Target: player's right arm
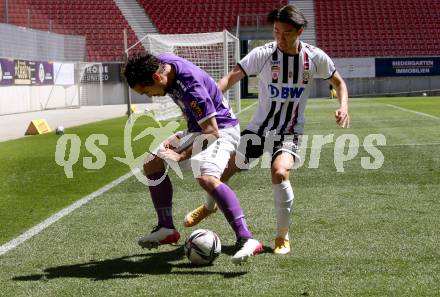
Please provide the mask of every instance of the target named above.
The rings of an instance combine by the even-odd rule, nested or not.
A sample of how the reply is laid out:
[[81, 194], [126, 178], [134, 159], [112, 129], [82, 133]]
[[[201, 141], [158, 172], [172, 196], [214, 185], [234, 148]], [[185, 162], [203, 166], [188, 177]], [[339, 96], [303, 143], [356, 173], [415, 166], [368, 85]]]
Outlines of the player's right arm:
[[236, 65], [234, 69], [221, 79], [217, 83], [219, 88], [223, 93], [226, 91], [246, 76], [254, 74], [260, 73], [261, 70], [264, 64], [274, 51], [275, 47], [276, 48], [274, 43], [269, 43], [265, 45], [255, 48], [251, 51]]
[[344, 128], [348, 128], [350, 123], [350, 118], [348, 112], [348, 93], [346, 85], [343, 79], [337, 70], [334, 63], [328, 55], [320, 49], [314, 47], [314, 63], [317, 67], [316, 72], [316, 77], [328, 79], [335, 90], [340, 104], [339, 108], [336, 110], [335, 115], [336, 123]]
[[346, 85], [343, 79], [337, 70], [330, 79], [331, 84], [336, 92], [340, 105], [338, 109], [336, 110], [335, 115], [336, 123], [344, 128], [348, 128], [350, 123], [350, 119], [348, 111], [348, 93]]
[[239, 65], [236, 65], [234, 69], [221, 79], [217, 83], [220, 90], [224, 93], [239, 81], [245, 77], [245, 74]]

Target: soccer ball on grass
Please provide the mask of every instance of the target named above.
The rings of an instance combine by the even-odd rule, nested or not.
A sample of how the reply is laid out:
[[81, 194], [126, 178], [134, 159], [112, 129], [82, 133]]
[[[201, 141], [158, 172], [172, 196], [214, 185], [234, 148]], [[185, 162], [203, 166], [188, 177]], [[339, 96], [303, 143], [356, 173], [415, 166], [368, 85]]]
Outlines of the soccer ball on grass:
[[185, 241], [184, 250], [186, 255], [191, 262], [196, 265], [207, 265], [212, 264], [215, 259], [220, 255], [221, 251], [221, 243], [219, 238], [217, 234], [212, 231], [203, 229], [197, 229], [191, 233]]
[[64, 134], [64, 127], [62, 126], [57, 126], [55, 130], [55, 132], [57, 135], [61, 135]]

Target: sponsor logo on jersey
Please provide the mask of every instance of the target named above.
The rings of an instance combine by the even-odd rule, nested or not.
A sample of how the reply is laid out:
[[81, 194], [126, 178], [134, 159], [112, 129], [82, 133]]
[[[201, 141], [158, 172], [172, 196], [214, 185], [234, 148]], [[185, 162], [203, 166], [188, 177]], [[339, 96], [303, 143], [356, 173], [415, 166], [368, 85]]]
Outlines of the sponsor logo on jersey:
[[280, 66], [276, 65], [272, 65], [271, 69], [272, 73], [272, 79], [277, 80], [279, 76], [280, 72]]
[[269, 88], [271, 99], [276, 98], [287, 99], [291, 99], [300, 98], [304, 90], [304, 87], [284, 87], [278, 88], [278, 87], [271, 84], [268, 84]]
[[198, 118], [199, 117], [203, 116], [203, 112], [196, 100], [192, 100], [190, 104], [191, 108], [195, 114], [196, 114]]

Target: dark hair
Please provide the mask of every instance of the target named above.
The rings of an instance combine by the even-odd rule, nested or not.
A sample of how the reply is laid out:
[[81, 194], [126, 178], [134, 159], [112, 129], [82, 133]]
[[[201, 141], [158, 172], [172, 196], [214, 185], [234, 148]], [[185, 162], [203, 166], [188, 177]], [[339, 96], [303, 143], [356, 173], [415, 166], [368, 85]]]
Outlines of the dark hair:
[[298, 30], [302, 28], [306, 28], [308, 22], [307, 21], [303, 13], [297, 8], [293, 5], [287, 5], [279, 9], [272, 10], [268, 15], [267, 20], [272, 26], [276, 20], [283, 23], [287, 23], [293, 26]]
[[138, 54], [131, 57], [124, 66], [122, 72], [129, 86], [132, 88], [137, 84], [141, 84], [146, 86], [153, 85], [153, 80], [152, 75], [156, 72], [160, 65], [160, 60], [155, 56], [151, 54], [147, 53], [141, 53], [143, 54]]

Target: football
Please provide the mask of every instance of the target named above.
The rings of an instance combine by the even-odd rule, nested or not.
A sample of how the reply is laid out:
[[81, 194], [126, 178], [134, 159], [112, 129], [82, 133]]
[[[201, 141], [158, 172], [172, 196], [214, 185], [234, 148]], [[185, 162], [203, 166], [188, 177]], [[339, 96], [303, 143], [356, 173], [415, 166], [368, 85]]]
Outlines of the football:
[[64, 134], [64, 127], [62, 126], [57, 126], [55, 130], [55, 132], [57, 135], [61, 135]]
[[212, 264], [215, 259], [220, 255], [221, 251], [221, 243], [219, 238], [217, 234], [212, 231], [203, 229], [197, 229], [191, 233], [185, 241], [184, 250], [186, 255], [191, 262], [196, 265], [207, 265]]

